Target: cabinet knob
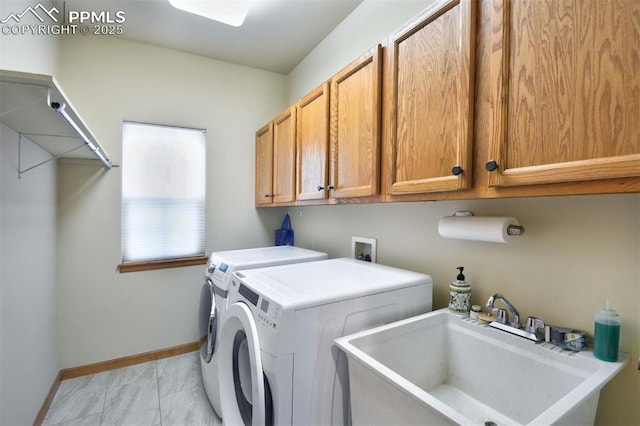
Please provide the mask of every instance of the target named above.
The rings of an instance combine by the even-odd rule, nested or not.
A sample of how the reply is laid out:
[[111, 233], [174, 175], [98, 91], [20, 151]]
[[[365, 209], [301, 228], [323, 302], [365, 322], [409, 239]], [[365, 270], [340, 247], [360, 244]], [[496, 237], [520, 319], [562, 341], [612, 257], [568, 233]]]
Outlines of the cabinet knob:
[[485, 166], [485, 169], [490, 172], [494, 171], [498, 169], [498, 164], [495, 160], [491, 160], [487, 162]]
[[330, 185], [327, 186], [327, 190], [330, 191], [335, 190], [335, 186], [334, 186], [330, 184]]
[[452, 168], [452, 174], [456, 176], [457, 176], [463, 173], [463, 168], [458, 165], [457, 165]]
[[325, 188], [323, 186], [319, 185], [317, 185], [317, 191], [321, 191]]
[[265, 194], [265, 198], [271, 198], [275, 197], [275, 194], [271, 193], [273, 194]]

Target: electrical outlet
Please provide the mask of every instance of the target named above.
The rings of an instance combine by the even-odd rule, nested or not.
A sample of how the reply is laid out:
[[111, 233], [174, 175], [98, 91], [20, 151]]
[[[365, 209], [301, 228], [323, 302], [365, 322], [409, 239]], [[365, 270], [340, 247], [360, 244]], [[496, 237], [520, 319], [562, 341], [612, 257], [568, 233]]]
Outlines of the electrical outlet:
[[351, 256], [356, 259], [367, 261], [374, 263], [376, 263], [376, 239], [364, 237], [352, 236], [351, 249]]

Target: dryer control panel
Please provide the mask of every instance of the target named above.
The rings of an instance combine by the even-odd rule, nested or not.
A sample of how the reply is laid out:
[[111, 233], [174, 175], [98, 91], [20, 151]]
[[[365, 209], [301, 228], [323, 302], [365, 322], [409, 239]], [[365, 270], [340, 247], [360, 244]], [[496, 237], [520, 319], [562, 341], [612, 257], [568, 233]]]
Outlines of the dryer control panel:
[[276, 304], [268, 300], [241, 283], [240, 282], [238, 291], [247, 301], [255, 307], [255, 319], [270, 329], [277, 329], [280, 321], [281, 313], [281, 308]]

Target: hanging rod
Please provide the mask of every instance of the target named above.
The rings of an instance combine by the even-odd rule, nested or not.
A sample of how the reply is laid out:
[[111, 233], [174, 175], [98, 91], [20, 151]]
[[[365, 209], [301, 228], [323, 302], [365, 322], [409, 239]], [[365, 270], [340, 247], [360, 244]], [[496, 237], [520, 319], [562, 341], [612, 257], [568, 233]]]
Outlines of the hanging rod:
[[[77, 148], [86, 147], [91, 152], [93, 157], [99, 160], [105, 168], [110, 169], [113, 165], [107, 154], [73, 107], [54, 77], [50, 75], [19, 72], [0, 69], [0, 83], [3, 91], [7, 89], [11, 93], [24, 94], [29, 96], [7, 97], [11, 102], [2, 103], [9, 109], [0, 112], [0, 121], [17, 131], [23, 137], [36, 136], [62, 137], [62, 129], [48, 133], [49, 128], [39, 129], [35, 132], [30, 132], [29, 115], [25, 115], [21, 112], [27, 109], [30, 113], [32, 108], [36, 107], [36, 112], [45, 114], [43, 110], [53, 109], [72, 131], [67, 137], [79, 138], [83, 144]], [[62, 158], [77, 147], [62, 154], [57, 154], [61, 147], [55, 148], [56, 144], [53, 140], [50, 148], [41, 146], [56, 158]], [[37, 91], [26, 89], [28, 87], [47, 90], [41, 94]], [[46, 107], [42, 108], [36, 106], [37, 105], [46, 101]], [[47, 122], [58, 128], [53, 121]], [[36, 140], [30, 140], [39, 145], [41, 144]], [[19, 174], [27, 170], [19, 170]], [[24, 86], [26, 91], [23, 91], [22, 86]]]
[[107, 169], [112, 169], [112, 163], [101, 148], [97, 142], [91, 140], [67, 112], [66, 109], [66, 103], [52, 102], [50, 98], [50, 89], [47, 95], [47, 102], [56, 112], [72, 129], [84, 143], [99, 159]]

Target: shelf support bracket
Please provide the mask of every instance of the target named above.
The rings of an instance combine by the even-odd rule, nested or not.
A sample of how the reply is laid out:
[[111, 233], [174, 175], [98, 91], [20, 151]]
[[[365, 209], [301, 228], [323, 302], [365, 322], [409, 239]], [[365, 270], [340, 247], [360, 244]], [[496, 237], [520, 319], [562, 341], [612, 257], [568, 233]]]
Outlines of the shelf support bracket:
[[[61, 154], [40, 162], [34, 165], [28, 167], [22, 170], [22, 153], [21, 155], [22, 147], [22, 140], [24, 136], [22, 133], [19, 133], [18, 142], [18, 178], [21, 179], [23, 174], [45, 164], [58, 159], [72, 152], [84, 147], [84, 145], [80, 145], [69, 150]], [[25, 138], [30, 142], [39, 147], [39, 146], [29, 139]], [[46, 153], [47, 151], [43, 149]]]

